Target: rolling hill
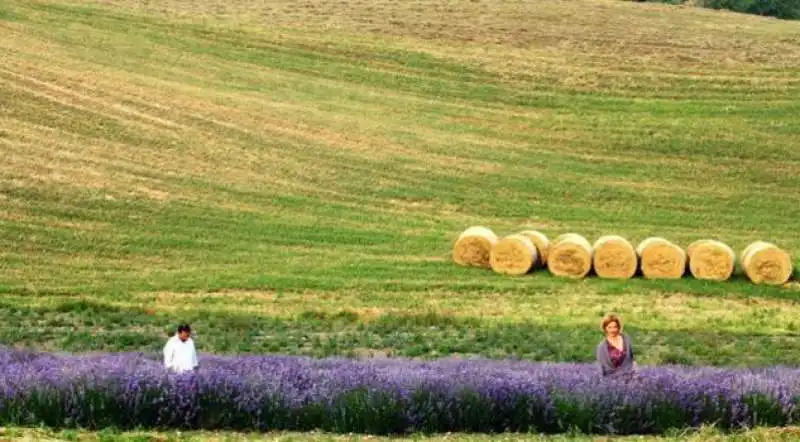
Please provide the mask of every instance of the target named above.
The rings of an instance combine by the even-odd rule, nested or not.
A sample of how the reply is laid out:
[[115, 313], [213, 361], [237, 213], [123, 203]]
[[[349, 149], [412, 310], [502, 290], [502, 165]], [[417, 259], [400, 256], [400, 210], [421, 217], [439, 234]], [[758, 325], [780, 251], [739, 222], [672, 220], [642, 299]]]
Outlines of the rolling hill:
[[453, 265], [449, 256], [454, 238], [469, 225], [488, 225], [501, 235], [532, 227], [553, 236], [574, 230], [592, 239], [610, 232], [637, 241], [656, 234], [685, 246], [694, 239], [717, 237], [740, 251], [753, 240], [769, 239], [797, 255], [800, 250], [800, 24], [720, 11], [601, 0], [537, 2], [339, 0], [207, 2], [189, 5], [180, 1], [7, 1], [0, 5], [0, 246], [0, 342], [60, 351], [159, 350], [165, 330], [186, 319], [198, 330], [201, 353], [271, 352], [319, 355], [381, 354], [426, 357], [454, 354], [559, 361], [592, 361], [600, 315], [612, 309], [624, 315], [644, 363], [765, 365], [797, 361], [798, 287], [757, 287], [740, 278], [732, 282], [559, 280], [541, 272], [515, 279]]

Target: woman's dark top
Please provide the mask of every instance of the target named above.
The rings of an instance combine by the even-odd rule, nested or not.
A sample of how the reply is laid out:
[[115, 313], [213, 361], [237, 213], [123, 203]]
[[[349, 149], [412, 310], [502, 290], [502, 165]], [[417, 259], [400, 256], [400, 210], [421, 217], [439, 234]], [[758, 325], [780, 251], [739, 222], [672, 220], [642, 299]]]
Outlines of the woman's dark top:
[[612, 346], [608, 340], [604, 338], [598, 345], [596, 349], [596, 357], [602, 376], [613, 376], [625, 373], [629, 373], [633, 371], [634, 354], [630, 338], [627, 334], [622, 334], [623, 344], [623, 348], [620, 350]]
[[614, 368], [618, 368], [622, 363], [626, 357], [626, 353], [624, 349], [619, 349], [614, 347], [609, 341], [607, 347], [612, 364]]

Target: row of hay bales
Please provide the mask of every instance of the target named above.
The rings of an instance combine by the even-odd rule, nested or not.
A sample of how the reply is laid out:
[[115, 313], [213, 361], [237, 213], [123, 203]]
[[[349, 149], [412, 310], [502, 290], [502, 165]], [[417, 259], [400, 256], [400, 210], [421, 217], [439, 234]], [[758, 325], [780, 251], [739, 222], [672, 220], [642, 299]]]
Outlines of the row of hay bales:
[[[736, 264], [736, 255], [731, 247], [717, 240], [707, 239], [695, 241], [685, 249], [664, 238], [658, 237], [647, 238], [635, 247], [623, 237], [614, 235], [602, 236], [592, 244], [584, 237], [575, 233], [563, 234], [551, 241], [540, 231], [526, 230], [500, 238], [490, 229], [481, 226], [467, 228], [454, 243], [452, 257], [456, 263], [463, 266], [488, 268], [505, 275], [524, 275], [538, 268], [547, 268], [551, 274], [561, 277], [580, 278], [586, 277], [593, 270], [597, 277], [611, 279], [629, 279], [638, 274], [648, 279], [678, 279], [683, 277], [687, 271], [696, 279], [715, 281], [726, 281], [733, 275]], [[746, 247], [740, 255], [740, 265], [746, 275], [753, 283], [776, 285], [785, 284], [792, 276], [793, 266], [790, 254], [772, 243], [757, 241]]]

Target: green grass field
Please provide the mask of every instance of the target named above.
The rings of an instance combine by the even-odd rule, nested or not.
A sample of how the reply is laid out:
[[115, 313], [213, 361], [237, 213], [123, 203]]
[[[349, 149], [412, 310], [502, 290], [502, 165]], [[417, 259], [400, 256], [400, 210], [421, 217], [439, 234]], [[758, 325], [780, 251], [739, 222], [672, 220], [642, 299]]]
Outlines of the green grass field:
[[621, 234], [633, 242], [658, 234], [685, 246], [695, 239], [718, 237], [739, 252], [752, 241], [768, 239], [800, 258], [800, 23], [711, 10], [606, 0], [531, 2], [490, 0], [385, 2], [381, 0], [224, 1], [42, 0], [6, 0], [0, 10], [0, 343], [60, 351], [158, 351], [178, 321], [192, 323], [200, 353], [281, 353], [315, 355], [384, 355], [428, 358], [449, 355], [515, 356], [544, 361], [592, 361], [602, 314], [613, 310], [623, 315], [641, 364], [744, 365], [796, 364], [800, 357], [800, 285], [754, 286], [740, 276], [729, 282], [561, 280], [540, 272], [517, 279], [455, 266], [449, 258], [453, 241], [466, 226], [487, 225], [501, 235], [532, 227], [552, 236], [575, 231], [592, 240], [603, 234]]

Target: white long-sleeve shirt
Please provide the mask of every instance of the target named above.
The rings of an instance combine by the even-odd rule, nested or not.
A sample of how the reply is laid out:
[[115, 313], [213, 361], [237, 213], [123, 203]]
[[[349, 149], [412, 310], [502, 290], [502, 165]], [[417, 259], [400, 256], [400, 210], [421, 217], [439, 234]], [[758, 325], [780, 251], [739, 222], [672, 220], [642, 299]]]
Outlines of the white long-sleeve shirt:
[[163, 350], [164, 356], [164, 364], [166, 368], [177, 372], [190, 371], [199, 365], [193, 340], [190, 338], [185, 341], [181, 341], [177, 334], [168, 340]]

